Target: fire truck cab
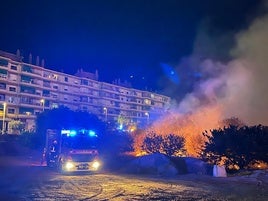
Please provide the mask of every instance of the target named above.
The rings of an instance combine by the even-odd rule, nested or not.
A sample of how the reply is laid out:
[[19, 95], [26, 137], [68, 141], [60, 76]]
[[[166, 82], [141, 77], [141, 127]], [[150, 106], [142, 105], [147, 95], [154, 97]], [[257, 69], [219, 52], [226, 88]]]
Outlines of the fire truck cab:
[[99, 155], [97, 147], [97, 137], [96, 133], [92, 130], [81, 129], [79, 130], [58, 130], [48, 129], [46, 135], [46, 154], [45, 154], [47, 166], [50, 167], [57, 168], [60, 172], [67, 173], [65, 172], [86, 171], [92, 171], [96, 172], [100, 169], [101, 163], [99, 159]]

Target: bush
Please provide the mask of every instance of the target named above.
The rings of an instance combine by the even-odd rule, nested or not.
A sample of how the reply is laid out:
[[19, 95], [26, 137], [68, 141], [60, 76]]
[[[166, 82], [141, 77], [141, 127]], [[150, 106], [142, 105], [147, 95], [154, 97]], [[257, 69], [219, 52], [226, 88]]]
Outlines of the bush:
[[175, 134], [170, 134], [166, 136], [162, 136], [158, 135], [155, 133], [150, 133], [144, 140], [142, 146], [142, 150], [149, 154], [154, 153], [160, 153], [164, 154], [168, 156], [182, 155], [185, 151], [184, 147], [185, 143], [185, 139], [183, 137], [174, 135]]
[[209, 162], [213, 164], [219, 164], [223, 163], [227, 168], [232, 168], [245, 169], [250, 168], [250, 164], [256, 161], [268, 162], [268, 127], [263, 126], [261, 125], [249, 127], [248, 126], [240, 127], [231, 125], [222, 129], [209, 131], [212, 133], [205, 132], [203, 136], [206, 136], [208, 140], [203, 148], [201, 156], [204, 160]]
[[20, 135], [19, 136], [19, 141], [22, 145], [32, 149], [42, 148], [40, 147], [44, 146], [44, 144], [43, 140], [39, 137], [42, 137], [36, 133], [26, 132], [25, 132]]

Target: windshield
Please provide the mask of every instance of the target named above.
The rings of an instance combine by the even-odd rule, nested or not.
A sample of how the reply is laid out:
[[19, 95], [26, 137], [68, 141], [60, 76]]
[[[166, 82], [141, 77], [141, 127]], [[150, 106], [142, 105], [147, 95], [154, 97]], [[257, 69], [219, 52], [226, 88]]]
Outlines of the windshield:
[[97, 139], [96, 137], [84, 136], [74, 136], [76, 137], [64, 136], [63, 134], [62, 139], [62, 146], [63, 148], [74, 149], [92, 149], [96, 148], [97, 144]]

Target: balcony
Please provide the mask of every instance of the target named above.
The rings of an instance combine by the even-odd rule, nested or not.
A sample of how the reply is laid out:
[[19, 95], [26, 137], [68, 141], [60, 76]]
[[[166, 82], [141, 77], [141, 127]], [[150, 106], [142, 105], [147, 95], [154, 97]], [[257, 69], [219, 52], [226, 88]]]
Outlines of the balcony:
[[36, 92], [35, 88], [25, 86], [21, 86], [20, 92], [25, 93], [32, 94], [36, 94]]
[[8, 61], [4, 59], [0, 59], [0, 66], [6, 66], [7, 68], [8, 64]]
[[7, 73], [8, 75], [7, 70], [3, 69], [0, 69], [0, 76], [1, 78], [5, 78], [6, 80], [7, 77]]
[[44, 82], [43, 85], [43, 87], [51, 88], [51, 87], [50, 83], [48, 83]]
[[22, 72], [33, 73], [32, 67], [27, 65], [23, 65], [22, 68]]

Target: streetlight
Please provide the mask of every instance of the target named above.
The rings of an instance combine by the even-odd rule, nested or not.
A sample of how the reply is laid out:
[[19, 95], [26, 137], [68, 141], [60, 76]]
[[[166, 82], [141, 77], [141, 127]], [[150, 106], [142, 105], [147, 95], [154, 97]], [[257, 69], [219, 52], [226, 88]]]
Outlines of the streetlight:
[[44, 111], [45, 103], [45, 99], [41, 99], [40, 102], [41, 102], [43, 111]]
[[105, 115], [105, 121], [107, 121], [107, 112], [108, 112], [106, 107], [103, 108]]
[[147, 116], [147, 124], [149, 124], [149, 113], [147, 112], [145, 112], [145, 116]]
[[5, 101], [3, 104], [3, 116], [2, 129], [2, 134], [6, 133], [5, 132], [5, 121], [6, 109], [6, 105], [7, 105]]

